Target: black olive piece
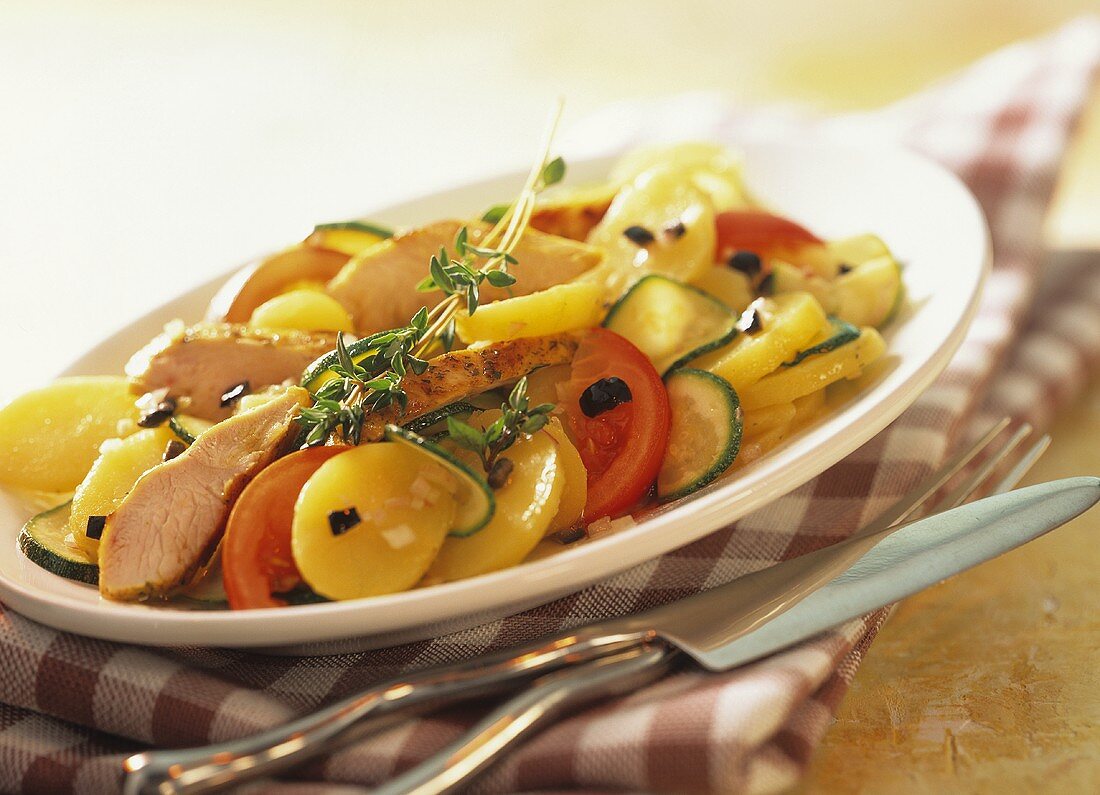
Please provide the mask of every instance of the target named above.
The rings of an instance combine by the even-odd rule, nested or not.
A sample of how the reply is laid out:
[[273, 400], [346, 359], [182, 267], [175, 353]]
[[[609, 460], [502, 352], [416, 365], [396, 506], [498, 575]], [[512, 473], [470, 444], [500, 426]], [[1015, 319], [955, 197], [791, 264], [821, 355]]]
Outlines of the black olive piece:
[[86, 536], [91, 539], [96, 540], [100, 539], [104, 530], [107, 517], [104, 515], [91, 515], [87, 517], [86, 532]]
[[848, 273], [854, 270], [854, 266], [850, 264], [846, 263], [841, 263], [839, 266], [839, 274], [843, 275]]
[[504, 457], [500, 457], [493, 465], [489, 471], [487, 477], [487, 482], [494, 490], [498, 490], [506, 485], [514, 469], [514, 465], [511, 459]]
[[754, 308], [749, 308], [741, 317], [738, 322], [737, 326], [740, 331], [749, 335], [753, 335], [763, 330], [763, 325], [758, 311]]
[[136, 424], [143, 428], [149, 428], [158, 427], [168, 420], [175, 412], [177, 408], [177, 401], [173, 398], [166, 398], [154, 407], [141, 415]]
[[654, 242], [655, 238], [652, 232], [643, 226], [633, 225], [623, 230], [623, 235], [640, 247], [644, 247], [649, 245]]
[[328, 520], [332, 534], [336, 536], [342, 535], [360, 523], [361, 519], [355, 507], [330, 512], [328, 516]]
[[591, 419], [622, 404], [631, 402], [632, 394], [626, 382], [619, 378], [613, 376], [598, 380], [585, 389], [580, 396], [579, 403], [582, 412]]
[[587, 533], [585, 527], [579, 526], [558, 532], [554, 537], [557, 542], [564, 545], [574, 543], [586, 537]]
[[244, 380], [228, 388], [221, 396], [219, 405], [224, 408], [234, 403], [250, 391], [250, 384], [248, 380]]
[[187, 445], [178, 439], [169, 440], [162, 457], [162, 461], [165, 462], [169, 461], [177, 457], [187, 449]]
[[677, 221], [669, 224], [662, 229], [662, 233], [668, 240], [676, 240], [683, 237], [686, 233], [686, 227], [682, 220], [677, 220]]
[[732, 268], [752, 277], [760, 273], [762, 267], [762, 263], [759, 255], [754, 252], [746, 250], [738, 250], [731, 255], [727, 260], [727, 265]]
[[774, 273], [770, 273], [762, 279], [757, 288], [758, 294], [764, 296], [771, 296], [774, 292]]

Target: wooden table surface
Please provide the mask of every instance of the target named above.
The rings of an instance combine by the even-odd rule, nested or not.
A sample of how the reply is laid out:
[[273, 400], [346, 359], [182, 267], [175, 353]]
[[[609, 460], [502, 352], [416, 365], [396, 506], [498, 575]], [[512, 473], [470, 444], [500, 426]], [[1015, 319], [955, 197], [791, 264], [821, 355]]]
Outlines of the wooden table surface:
[[[7, 0], [0, 29], [0, 99], [7, 117], [0, 129], [0, 270], [5, 280], [0, 317], [0, 366], [41, 379], [85, 345], [174, 293], [260, 251], [290, 240], [313, 221], [350, 216], [371, 205], [482, 174], [524, 165], [551, 97], [568, 97], [568, 121], [615, 99], [653, 96], [700, 88], [722, 90], [743, 101], [794, 100], [836, 110], [871, 107], [901, 96], [1007, 42], [1047, 30], [1095, 4], [1095, 0], [904, 0], [874, 4], [856, 0], [771, 0], [767, 3], [679, 1], [451, 2], [164, 2]], [[1100, 510], [1069, 527], [909, 600], [900, 607], [870, 652], [802, 788], [806, 792], [1100, 792], [1100, 552]], [[1066, 167], [1048, 232], [1051, 247], [1100, 247], [1100, 94]], [[1100, 472], [1100, 384], [1094, 384], [1054, 430], [1054, 445], [1031, 479]], [[25, 378], [0, 381], [0, 400], [26, 387]]]

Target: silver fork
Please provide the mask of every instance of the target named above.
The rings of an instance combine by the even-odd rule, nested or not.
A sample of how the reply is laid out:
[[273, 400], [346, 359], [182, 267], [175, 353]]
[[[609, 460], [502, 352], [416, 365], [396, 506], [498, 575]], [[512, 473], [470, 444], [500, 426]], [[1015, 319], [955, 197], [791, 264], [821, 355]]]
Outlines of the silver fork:
[[[641, 624], [634, 626], [629, 618], [579, 628], [521, 647], [443, 668], [431, 669], [386, 682], [275, 729], [247, 738], [194, 749], [143, 752], [125, 760], [125, 793], [200, 793], [275, 773], [391, 725], [409, 715], [477, 697], [506, 694], [535, 680], [546, 683], [554, 673], [589, 665], [588, 687], [563, 689], [554, 696], [543, 688], [541, 698], [503, 707], [490, 715], [477, 728], [491, 726], [494, 719], [510, 728], [487, 741], [481, 736], [476, 747], [452, 746], [446, 770], [425, 763], [390, 783], [385, 791], [445, 791], [472, 776], [527, 733], [575, 703], [609, 685], [612, 677], [601, 676], [601, 668], [620, 669], [622, 664], [635, 669], [630, 677], [616, 676], [614, 680], [633, 686], [657, 677], [666, 669], [668, 656], [651, 647], [657, 636]], [[1021, 426], [1001, 446], [995, 444], [1010, 423], [1005, 418], [842, 544], [833, 546], [829, 566], [813, 554], [784, 563], [782, 581], [768, 584], [782, 596], [754, 605], [725, 629], [737, 635], [745, 634], [786, 611], [825, 584], [882, 539], [882, 535], [922, 511], [926, 516], [962, 504], [978, 491], [1031, 433], [1030, 426]], [[1044, 436], [1019, 455], [1010, 471], [992, 486], [992, 493], [1005, 492], [1018, 482], [1050, 442]], [[941, 499], [932, 499], [984, 451], [990, 455]], [[769, 568], [722, 587], [769, 578]]]

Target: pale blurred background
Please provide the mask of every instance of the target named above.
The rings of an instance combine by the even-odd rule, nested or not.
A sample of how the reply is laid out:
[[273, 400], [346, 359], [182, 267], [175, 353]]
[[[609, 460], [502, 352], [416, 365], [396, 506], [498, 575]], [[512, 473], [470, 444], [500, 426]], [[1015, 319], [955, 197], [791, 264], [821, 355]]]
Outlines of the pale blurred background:
[[[384, 202], [527, 163], [549, 104], [559, 93], [567, 98], [566, 124], [609, 102], [712, 88], [743, 102], [804, 102], [825, 110], [868, 108], [899, 98], [1007, 42], [1043, 32], [1084, 11], [1097, 9], [1096, 0], [847, 0], [535, 2], [155, 2], [5, 0], [0, 18], [0, 274], [1, 399], [47, 376], [85, 346], [156, 303], [236, 263], [299, 238], [313, 223], [356, 215]], [[1084, 791], [1100, 779], [1100, 718], [1095, 693], [1079, 692], [1071, 709], [1034, 710], [1027, 687], [1014, 703], [1009, 692], [978, 724], [951, 711], [951, 699], [967, 699], [957, 681], [992, 665], [980, 642], [951, 646], [950, 628], [929, 626], [933, 608], [951, 610], [960, 598], [940, 589], [907, 604], [876, 646], [819, 757], [809, 790], [930, 791], [947, 786], [1019, 790], [1039, 781]], [[1093, 102], [1048, 227], [1052, 247], [1100, 246], [1100, 102]], [[1100, 470], [1100, 459], [1083, 428], [1100, 433], [1100, 391], [1094, 387], [1054, 454], [1045, 464], [1047, 476]], [[1081, 690], [1090, 656], [1068, 635], [1046, 639], [1055, 649], [1036, 677]], [[1026, 558], [1065, 569], [1075, 543], [1097, 548], [1082, 524]], [[1020, 573], [986, 567], [946, 586], [970, 595]], [[1064, 602], [1097, 587], [1097, 576], [1082, 569], [1048, 595]], [[1017, 625], [998, 623], [997, 638], [1037, 637], [1025, 599]], [[1029, 658], [1021, 639], [1007, 653]]]

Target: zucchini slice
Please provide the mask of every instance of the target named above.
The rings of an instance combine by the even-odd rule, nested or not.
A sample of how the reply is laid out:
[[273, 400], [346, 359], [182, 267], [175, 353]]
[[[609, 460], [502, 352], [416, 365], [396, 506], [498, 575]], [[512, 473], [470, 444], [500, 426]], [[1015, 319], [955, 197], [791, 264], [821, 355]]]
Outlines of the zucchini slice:
[[657, 497], [663, 501], [673, 500], [694, 492], [712, 482], [731, 466], [739, 451], [743, 427], [743, 417], [737, 394], [727, 381], [711, 372], [689, 368], [680, 368], [671, 373], [665, 378], [672, 414], [669, 446], [657, 480]]
[[395, 233], [394, 230], [376, 223], [358, 220], [326, 223], [315, 225], [314, 232], [337, 231], [348, 230], [353, 231], [364, 232], [385, 239], [393, 237]]
[[658, 372], [663, 374], [680, 366], [692, 359], [728, 343], [737, 333], [738, 316], [724, 304], [702, 290], [662, 275], [650, 274], [637, 281], [610, 310], [602, 325], [629, 340], [650, 358]]
[[97, 563], [81, 550], [66, 543], [65, 538], [70, 534], [69, 523], [71, 500], [39, 514], [30, 519], [23, 527], [18, 537], [19, 549], [35, 564], [61, 577], [93, 585], [98, 584], [99, 571]]
[[446, 429], [444, 424], [440, 427], [433, 427], [442, 425], [448, 416], [469, 415], [479, 410], [476, 406], [464, 401], [458, 401], [427, 413], [406, 423], [402, 427], [411, 432], [423, 436], [430, 437]]
[[[339, 359], [337, 349], [333, 350], [321, 356], [308, 366], [305, 370], [299, 384], [311, 392], [315, 392], [322, 384], [336, 376], [330, 369], [338, 363]], [[357, 364], [373, 352], [374, 348], [374, 341], [381, 336], [390, 332], [382, 331], [347, 344], [347, 352]]]
[[182, 441], [188, 445], [193, 444], [199, 435], [211, 427], [213, 423], [194, 417], [186, 415], [174, 415], [168, 419], [168, 428]]
[[856, 265], [852, 270], [837, 277], [833, 284], [836, 306], [834, 314], [854, 325], [879, 327], [898, 310], [902, 290], [901, 271], [898, 262], [890, 256], [886, 255]]
[[448, 535], [463, 537], [471, 536], [489, 523], [495, 513], [496, 503], [493, 492], [485, 478], [447, 451], [410, 430], [392, 424], [386, 426], [385, 436], [387, 440], [414, 448], [432, 457], [456, 477], [463, 486], [456, 498], [458, 503], [453, 526]]
[[824, 333], [808, 347], [800, 352], [791, 360], [782, 364], [783, 367], [790, 367], [796, 365], [808, 357], [816, 354], [827, 353], [858, 338], [860, 332], [857, 327], [837, 317], [829, 316], [829, 320], [831, 327], [830, 331]]

